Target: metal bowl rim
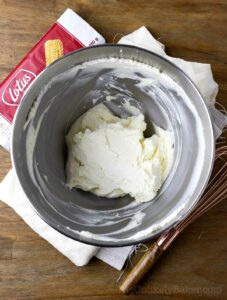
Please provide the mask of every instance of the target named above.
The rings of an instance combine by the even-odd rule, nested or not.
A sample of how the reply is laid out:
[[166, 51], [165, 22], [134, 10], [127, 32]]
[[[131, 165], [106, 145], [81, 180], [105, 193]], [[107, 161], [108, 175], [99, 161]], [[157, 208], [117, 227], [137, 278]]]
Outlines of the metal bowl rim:
[[[65, 231], [61, 230], [47, 219], [42, 216], [40, 212], [36, 209], [30, 201], [27, 195], [28, 202], [32, 208], [36, 213], [44, 222], [57, 231], [65, 236], [72, 239], [89, 245], [105, 247], [121, 247], [133, 245], [146, 242], [160, 235], [165, 231], [167, 231], [174, 227], [179, 222], [187, 217], [195, 207], [204, 191], [210, 178], [213, 167], [215, 154], [215, 141], [212, 122], [209, 111], [204, 99], [199, 90], [195, 84], [185, 72], [172, 62], [158, 54], [149, 50], [131, 45], [109, 43], [109, 44], [98, 45], [80, 49], [69, 53], [60, 58], [49, 65], [39, 74], [31, 84], [23, 96], [22, 101], [28, 91], [41, 76], [45, 71], [45, 73], [55, 64], [69, 56], [73, 55], [76, 53], [81, 52], [95, 48], [105, 48], [109, 47], [122, 48], [130, 48], [150, 54], [159, 58], [164, 61], [168, 64], [172, 65], [181, 75], [181, 76], [185, 77], [194, 88], [200, 97], [200, 99], [203, 104], [204, 110], [207, 115], [207, 121], [209, 121], [210, 128], [210, 132], [212, 136], [211, 145], [211, 151], [212, 161], [209, 169], [205, 178], [203, 187], [201, 189], [199, 194], [194, 200], [193, 204], [190, 208], [171, 224], [163, 227], [160, 231], [151, 234], [143, 238], [136, 240], [129, 241], [129, 240], [117, 242], [117, 245], [114, 241], [104, 240], [97, 240], [93, 241], [94, 239], [78, 234], [78, 238], [69, 234]], [[14, 159], [15, 156], [14, 151], [15, 151], [14, 146], [15, 124], [20, 117], [20, 110], [22, 110], [22, 105], [19, 105], [13, 120], [12, 128], [10, 154], [13, 168], [16, 172], [18, 179], [23, 190], [21, 181], [17, 171], [18, 170], [17, 165]], [[28, 194], [24, 191], [26, 195]]]

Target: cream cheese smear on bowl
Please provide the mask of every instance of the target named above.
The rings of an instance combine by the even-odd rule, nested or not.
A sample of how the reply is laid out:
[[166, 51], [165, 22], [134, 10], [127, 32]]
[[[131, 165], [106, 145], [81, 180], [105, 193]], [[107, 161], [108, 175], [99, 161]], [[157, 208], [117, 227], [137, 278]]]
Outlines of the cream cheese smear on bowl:
[[171, 131], [164, 130], [159, 127], [155, 126], [155, 133], [151, 136], [146, 138], [143, 136], [147, 126], [144, 115], [139, 109], [137, 114], [124, 118], [120, 118], [112, 113], [106, 105], [101, 103], [93, 107], [76, 120], [67, 134], [66, 139], [68, 150], [68, 157], [66, 165], [67, 184], [71, 188], [75, 187], [83, 190], [91, 192], [97, 195], [109, 198], [120, 197], [128, 194], [138, 202], [144, 202], [152, 200], [156, 195], [166, 178], [171, 168], [173, 160], [173, 136]]

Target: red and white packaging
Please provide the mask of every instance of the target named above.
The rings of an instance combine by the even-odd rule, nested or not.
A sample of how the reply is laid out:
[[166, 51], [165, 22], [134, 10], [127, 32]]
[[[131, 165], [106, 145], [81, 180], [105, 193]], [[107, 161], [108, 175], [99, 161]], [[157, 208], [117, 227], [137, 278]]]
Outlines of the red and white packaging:
[[[84, 20], [78, 15], [70, 9], [67, 9], [60, 17], [57, 21], [30, 51], [15, 68], [0, 85], [0, 145], [9, 151], [10, 145], [10, 140], [13, 118], [24, 94], [38, 74], [46, 67], [46, 52], [45, 43], [58, 41], [61, 46], [62, 55], [63, 55], [81, 48], [105, 43], [104, 38]], [[56, 53], [56, 51], [52, 51], [51, 54]]]

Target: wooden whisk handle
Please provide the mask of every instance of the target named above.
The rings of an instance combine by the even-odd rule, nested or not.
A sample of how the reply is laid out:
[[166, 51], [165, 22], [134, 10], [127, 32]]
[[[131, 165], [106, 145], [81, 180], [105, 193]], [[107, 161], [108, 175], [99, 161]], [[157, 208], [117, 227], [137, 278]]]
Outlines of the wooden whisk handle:
[[147, 251], [142, 257], [137, 264], [133, 269], [128, 275], [123, 282], [119, 287], [122, 292], [126, 294], [130, 293], [133, 289], [144, 276], [151, 268], [159, 258], [162, 253], [161, 249], [157, 243], [155, 243], [151, 245]]

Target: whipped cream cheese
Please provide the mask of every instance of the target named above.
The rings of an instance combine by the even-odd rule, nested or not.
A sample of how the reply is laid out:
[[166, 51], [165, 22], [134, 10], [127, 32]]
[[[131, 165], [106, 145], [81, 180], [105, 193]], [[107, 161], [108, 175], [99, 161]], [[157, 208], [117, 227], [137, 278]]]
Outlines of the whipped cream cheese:
[[67, 184], [71, 188], [79, 188], [85, 191], [89, 191], [97, 195], [110, 198], [123, 196], [128, 194], [139, 202], [145, 202], [153, 199], [156, 195], [167, 175], [172, 165], [173, 159], [173, 140], [172, 133], [156, 126], [156, 133], [149, 138], [145, 138], [143, 134], [146, 128], [144, 116], [142, 113], [123, 119], [116, 116], [103, 104], [98, 104], [82, 115], [72, 126], [66, 138], [68, 149], [68, 157], [66, 165]]

